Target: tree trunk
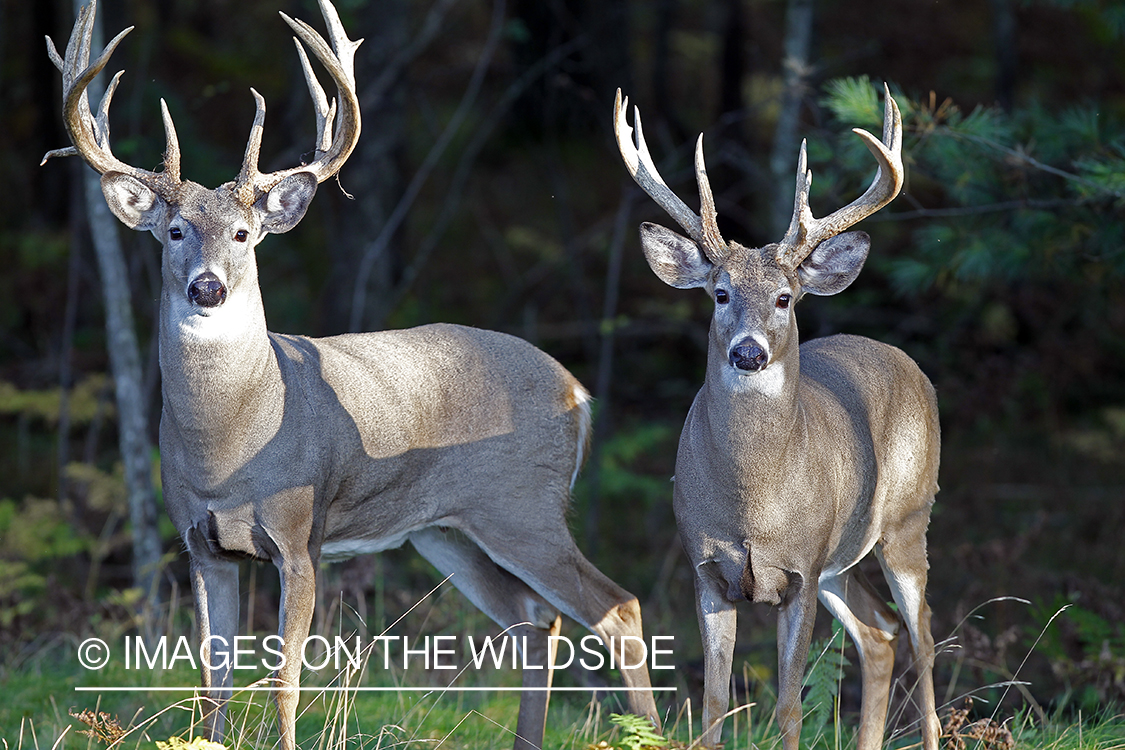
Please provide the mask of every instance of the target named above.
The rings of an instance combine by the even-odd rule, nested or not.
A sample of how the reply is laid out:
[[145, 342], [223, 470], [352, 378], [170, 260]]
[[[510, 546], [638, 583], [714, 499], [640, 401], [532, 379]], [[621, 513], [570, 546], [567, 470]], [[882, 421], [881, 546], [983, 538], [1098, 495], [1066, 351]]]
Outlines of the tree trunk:
[[996, 101], [1005, 111], [1010, 111], [1013, 106], [1018, 66], [1018, 56], [1016, 36], [1017, 25], [1015, 11], [1010, 0], [990, 0], [992, 19], [996, 66]]
[[[744, 99], [742, 89], [747, 67], [744, 48], [745, 42], [745, 24], [742, 0], [726, 0], [726, 22], [724, 26], [721, 59], [719, 116], [731, 113], [741, 113], [744, 108]], [[744, 143], [742, 119], [737, 117], [727, 131], [727, 136]]]
[[[157, 526], [155, 493], [152, 482], [151, 451], [139, 351], [131, 307], [129, 276], [117, 230], [117, 221], [110, 211], [102, 194], [99, 175], [84, 165], [82, 170], [87, 216], [101, 279], [106, 316], [107, 345], [118, 411], [119, 444], [124, 466], [130, 518], [133, 532], [133, 582], [148, 596], [156, 596], [156, 576], [162, 552], [162, 546]], [[92, 104], [100, 101], [102, 89], [101, 80], [95, 80], [88, 88]], [[96, 19], [92, 49], [101, 49], [103, 42], [100, 19]], [[76, 0], [75, 9], [77, 14], [81, 4]]]
[[776, 127], [770, 166], [774, 187], [771, 198], [772, 236], [779, 237], [786, 231], [792, 213], [794, 177], [799, 144], [798, 134], [799, 116], [810, 67], [809, 59], [813, 18], [813, 0], [788, 0], [787, 5], [783, 68], [783, 89], [781, 107]]

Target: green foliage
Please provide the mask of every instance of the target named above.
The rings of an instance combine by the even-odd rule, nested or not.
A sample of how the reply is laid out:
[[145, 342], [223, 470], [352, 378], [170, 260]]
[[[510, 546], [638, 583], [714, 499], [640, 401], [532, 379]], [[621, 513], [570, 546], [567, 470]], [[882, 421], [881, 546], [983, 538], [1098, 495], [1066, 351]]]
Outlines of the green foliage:
[[0, 560], [0, 627], [6, 630], [11, 628], [13, 623], [17, 618], [26, 616], [33, 612], [39, 605], [38, 597], [44, 593], [46, 581], [44, 576], [33, 571], [26, 562]]
[[[1125, 133], [1118, 122], [1095, 106], [1072, 106], [1060, 114], [1034, 104], [1011, 112], [979, 106], [966, 114], [951, 100], [908, 101], [899, 95], [906, 135], [903, 152], [909, 175], [908, 191], [930, 206], [915, 212], [933, 219], [915, 230], [911, 255], [888, 262], [889, 274], [896, 290], [905, 295], [921, 293], [935, 287], [947, 291], [1024, 279], [1085, 278], [1093, 265], [1116, 278], [1125, 275], [1125, 224], [1119, 211], [1125, 198]], [[882, 119], [875, 86], [864, 77], [829, 81], [823, 103], [842, 125], [874, 126]]]
[[9, 499], [0, 500], [0, 557], [12, 560], [35, 562], [50, 561], [76, 554], [87, 548], [88, 540], [81, 537], [72, 523], [68, 506], [54, 499], [27, 498], [21, 504]]
[[[50, 427], [57, 426], [62, 400], [62, 392], [59, 387], [39, 390], [32, 389], [24, 390], [10, 383], [0, 381], [0, 415], [8, 415], [41, 421]], [[87, 376], [67, 394], [67, 408], [72, 425], [88, 424], [99, 412], [106, 413], [112, 408], [103, 397], [108, 385], [108, 379], [102, 372]]]
[[615, 498], [632, 503], [666, 502], [670, 497], [669, 475], [652, 475], [636, 465], [675, 437], [675, 431], [666, 424], [643, 424], [633, 429], [619, 431], [604, 444], [601, 456], [601, 473], [602, 491], [607, 498]]
[[840, 623], [834, 620], [832, 637], [815, 642], [809, 651], [817, 655], [807, 670], [805, 684], [808, 689], [803, 702], [805, 706], [805, 720], [803, 731], [814, 737], [820, 734], [832, 718], [838, 715], [839, 708], [838, 704], [839, 688], [845, 668], [851, 664], [844, 652], [845, 646], [844, 631]]
[[622, 730], [622, 735], [617, 741], [619, 746], [633, 750], [652, 747], [666, 747], [669, 743], [664, 737], [654, 731], [652, 723], [647, 717], [643, 717], [632, 714], [622, 714], [610, 713], [610, 722]]
[[100, 564], [113, 553], [128, 547], [131, 538], [121, 523], [127, 514], [123, 468], [119, 463], [108, 473], [88, 464], [74, 463], [67, 466], [65, 474], [71, 486], [67, 499], [27, 497], [22, 500], [0, 499], [0, 626], [16, 634], [32, 634], [45, 622], [61, 613], [56, 612], [57, 596], [44, 603], [42, 599], [50, 584], [91, 599], [99, 582], [96, 578]]
[[53, 499], [27, 498], [21, 504], [9, 499], [0, 499], [0, 627], [11, 632], [20, 632], [15, 623], [43, 615], [45, 609], [40, 598], [45, 595], [49, 578], [58, 568], [61, 560], [88, 549], [90, 539], [83, 536], [72, 523], [66, 506]]
[[1110, 620], [1102, 614], [1076, 603], [1080, 597], [1072, 596], [1069, 601], [1058, 595], [1050, 600], [1042, 600], [1034, 605], [1033, 616], [1037, 622], [1050, 623], [1034, 647], [1050, 661], [1053, 672], [1065, 682], [1068, 694], [1064, 697], [1063, 704], [1073, 698], [1080, 708], [1088, 712], [1108, 704], [1125, 702], [1125, 623]]
[[867, 75], [851, 78], [841, 78], [828, 81], [825, 85], [827, 94], [823, 102], [838, 121], [851, 124], [857, 127], [881, 129], [883, 117], [883, 107], [876, 87], [872, 83]]

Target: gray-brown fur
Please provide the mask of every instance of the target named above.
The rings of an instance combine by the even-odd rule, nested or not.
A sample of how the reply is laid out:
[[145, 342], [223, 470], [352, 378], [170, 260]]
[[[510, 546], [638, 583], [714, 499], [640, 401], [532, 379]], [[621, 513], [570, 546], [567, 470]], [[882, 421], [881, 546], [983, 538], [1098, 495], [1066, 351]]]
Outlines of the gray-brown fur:
[[[794, 309], [803, 294], [835, 295], [859, 275], [870, 245], [866, 233], [842, 231], [891, 200], [902, 184], [900, 119], [889, 93], [883, 142], [863, 133], [881, 168], [865, 195], [823, 220], [814, 219], [806, 206], [810, 178], [802, 148], [793, 221], [784, 240], [756, 250], [731, 241], [722, 256], [708, 250], [713, 240], [690, 219], [673, 214], [690, 237], [650, 224], [641, 225], [641, 244], [650, 266], [660, 279], [677, 288], [704, 288], [716, 304], [710, 328], [705, 381], [685, 420], [676, 463], [673, 501], [680, 537], [695, 574], [698, 616], [705, 658], [704, 745], [718, 746], [727, 709], [738, 600], [750, 600], [778, 607], [779, 684], [777, 716], [785, 750], [797, 749], [801, 724], [801, 686], [818, 597], [845, 626], [860, 652], [864, 690], [858, 750], [875, 750], [881, 746], [899, 623], [907, 625], [919, 677], [916, 689], [925, 750], [938, 750], [938, 731], [932, 680], [934, 649], [924, 595], [927, 575], [925, 531], [937, 486], [940, 439], [935, 392], [916, 364], [899, 349], [865, 338], [841, 335], [800, 344]], [[615, 116], [619, 146], [630, 173], [654, 169], [638, 125], [635, 145], [618, 106]], [[881, 563], [900, 613], [891, 610], [855, 565], [872, 550]], [[662, 205], [676, 205], [658, 176], [639, 183]], [[706, 183], [700, 147], [696, 160], [701, 193]]]
[[[282, 749], [293, 750], [303, 643], [312, 624], [318, 563], [411, 543], [479, 607], [526, 646], [524, 663], [549, 667], [525, 670], [514, 746], [522, 749], [541, 745], [551, 679], [549, 636], [559, 634], [561, 612], [571, 616], [609, 643], [612, 637], [634, 668], [622, 669], [630, 709], [659, 723], [647, 673], [638, 600], [593, 568], [577, 548], [566, 523], [569, 495], [590, 435], [589, 394], [560, 364], [528, 343], [506, 334], [448, 325], [318, 339], [267, 332], [254, 249], [266, 234], [287, 232], [301, 220], [318, 184], [333, 175], [350, 153], [361, 130], [351, 61], [358, 43], [348, 40], [330, 1], [320, 0], [332, 48], [311, 27], [290, 18], [317, 113], [317, 146], [312, 164], [265, 175], [256, 170], [265, 106], [260, 96], [240, 178], [213, 191], [179, 178], [179, 148], [167, 108], [162, 106], [168, 141], [164, 172], [135, 170], [111, 156], [105, 124], [111, 89], [95, 119], [86, 103], [85, 85], [107, 62], [121, 35], [88, 67], [93, 7], [82, 10], [64, 60], [49, 46], [64, 79], [64, 117], [75, 146], [49, 155], [79, 154], [102, 175], [102, 190], [113, 213], [129, 227], [152, 232], [163, 245], [159, 340], [163, 403], [159, 440], [165, 505], [189, 552], [199, 640], [210, 653], [202, 669], [204, 716], [211, 739], [222, 739], [233, 671], [221, 662], [212, 636], [231, 646], [238, 629], [238, 562], [248, 557], [273, 562], [281, 577], [280, 627], [285, 662], [275, 676]], [[328, 105], [300, 44], [310, 47], [337, 82], [337, 107]]]

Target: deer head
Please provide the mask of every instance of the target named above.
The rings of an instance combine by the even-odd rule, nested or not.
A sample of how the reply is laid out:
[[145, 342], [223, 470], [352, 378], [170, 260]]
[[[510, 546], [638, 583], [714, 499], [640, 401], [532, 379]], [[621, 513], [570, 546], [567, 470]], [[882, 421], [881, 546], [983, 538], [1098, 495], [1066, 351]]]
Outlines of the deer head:
[[863, 129], [854, 129], [877, 159], [879, 170], [865, 194], [825, 218], [814, 219], [808, 205], [812, 174], [808, 169], [805, 142], [801, 147], [797, 171], [796, 197], [790, 227], [781, 241], [757, 249], [724, 240], [719, 230], [716, 210], [704, 163], [702, 133], [696, 143], [695, 168], [702, 209], [698, 215], [671, 191], [656, 169], [644, 139], [639, 110], [634, 114], [635, 130], [626, 123], [627, 102], [618, 90], [615, 106], [615, 131], [622, 158], [635, 181], [687, 231], [687, 237], [658, 225], [643, 223], [640, 232], [644, 254], [655, 275], [675, 288], [705, 288], [715, 303], [711, 332], [712, 365], [722, 369], [724, 380], [733, 387], [771, 388], [778, 382], [766, 373], [798, 349], [794, 304], [806, 293], [829, 296], [845, 289], [860, 273], [869, 248], [869, 236], [861, 231], [844, 231], [893, 200], [903, 184], [901, 116], [888, 89], [882, 142]]
[[[150, 231], [165, 248], [163, 267], [165, 296], [177, 313], [202, 319], [212, 317], [235, 299], [240, 310], [258, 298], [254, 248], [266, 234], [287, 232], [301, 220], [319, 184], [337, 173], [349, 156], [360, 135], [360, 111], [355, 92], [354, 53], [362, 40], [349, 41], [332, 4], [320, 1], [333, 46], [307, 24], [280, 13], [298, 37], [294, 39], [315, 109], [317, 133], [313, 162], [270, 173], [260, 173], [258, 163], [265, 116], [265, 99], [251, 88], [256, 104], [256, 112], [238, 178], [213, 190], [180, 178], [180, 152], [175, 129], [165, 101], [160, 100], [167, 142], [161, 171], [151, 172], [130, 166], [115, 157], [110, 146], [109, 107], [122, 73], [118, 71], [107, 88], [95, 117], [89, 107], [87, 85], [106, 67], [114, 50], [133, 27], [118, 33], [91, 65], [89, 61], [96, 1], [82, 8], [63, 58], [48, 37], [48, 54], [63, 76], [63, 119], [74, 146], [49, 152], [42, 161], [55, 156], [79, 155], [101, 175], [102, 190], [112, 212], [129, 228]], [[313, 71], [302, 43], [309, 47], [337, 84], [337, 99], [329, 102]]]

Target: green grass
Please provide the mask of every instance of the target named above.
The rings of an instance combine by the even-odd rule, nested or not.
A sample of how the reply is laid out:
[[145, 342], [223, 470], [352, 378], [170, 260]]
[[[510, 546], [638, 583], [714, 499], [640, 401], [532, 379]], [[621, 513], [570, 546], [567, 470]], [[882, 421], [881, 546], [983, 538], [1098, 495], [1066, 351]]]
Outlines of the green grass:
[[[75, 687], [93, 685], [195, 685], [196, 675], [189, 667], [163, 672], [128, 671], [113, 663], [102, 671], [78, 673], [65, 662], [74, 647], [62, 643], [41, 652], [28, 668], [0, 676], [0, 736], [12, 750], [39, 750], [102, 747], [79, 732], [88, 728], [69, 714], [87, 710], [104, 712], [129, 731], [119, 748], [155, 748], [157, 740], [189, 736], [193, 708], [190, 694], [75, 692]], [[518, 692], [445, 692], [438, 686], [431, 692], [303, 693], [297, 739], [304, 750], [346, 748], [500, 748], [510, 745], [518, 707]], [[1125, 750], [1125, 715], [1108, 711], [1094, 717], [1043, 719], [1029, 709], [1002, 722], [1012, 731], [1018, 750]], [[609, 718], [622, 707], [593, 701], [584, 694], [553, 695], [544, 748], [630, 747], [627, 732]], [[763, 682], [750, 689], [725, 722], [726, 750], [764, 750], [781, 746], [772, 717], [771, 688]], [[277, 742], [274, 708], [267, 693], [239, 693], [231, 702], [227, 746], [265, 750]], [[673, 740], [672, 747], [689, 747], [700, 735], [698, 709], [689, 700], [664, 698], [662, 705], [668, 711], [665, 737]], [[854, 717], [844, 717], [844, 727], [833, 721], [817, 726], [807, 721], [801, 747], [819, 750], [844, 750], [854, 746]], [[433, 672], [393, 670], [386, 674], [379, 664], [378, 674], [364, 676], [361, 684], [417, 687], [433, 680]], [[518, 673], [502, 670], [496, 673], [461, 676], [457, 685], [518, 686]], [[917, 737], [907, 734], [884, 745], [901, 749], [916, 746]], [[967, 749], [991, 750], [996, 747], [970, 740]], [[757, 683], [747, 669], [743, 669], [744, 685]], [[319, 675], [307, 676], [306, 684], [317, 684]]]
[[[0, 750], [63, 750], [104, 746], [80, 733], [89, 728], [70, 714], [103, 712], [128, 732], [118, 748], [156, 748], [155, 742], [189, 736], [196, 709], [192, 692], [82, 692], [82, 686], [195, 687], [198, 671], [182, 660], [171, 670], [125, 669], [123, 653], [126, 626], [106, 620], [80, 636], [55, 637], [2, 655], [0, 667]], [[510, 668], [437, 672], [394, 662], [385, 670], [381, 651], [375, 651], [347, 685], [430, 689], [422, 691], [351, 692], [303, 691], [297, 729], [299, 745], [306, 750], [370, 750], [386, 748], [503, 748], [511, 745], [519, 704], [518, 692], [443, 690], [451, 683], [459, 687], [518, 687], [521, 673]], [[1011, 730], [1017, 750], [1125, 750], [1125, 716], [1107, 708], [1095, 715], [1048, 715], [1038, 706], [988, 717], [988, 705], [1014, 705], [989, 692], [990, 704], [979, 700], [969, 721], [989, 718]], [[854, 666], [844, 675], [846, 642], [838, 634], [814, 647], [807, 673], [806, 718], [801, 746], [810, 750], [847, 750], [854, 747], [856, 716], [839, 716], [839, 685], [859, 679]], [[561, 750], [642, 746], [610, 715], [625, 711], [618, 693], [598, 702], [588, 693], [557, 693], [552, 696], [544, 747]], [[773, 668], [745, 661], [735, 661], [737, 690], [724, 729], [725, 750], [770, 750], [781, 747], [773, 712], [775, 700]], [[495, 634], [497, 628], [460, 597], [438, 594], [407, 610], [389, 632], [453, 636], [460, 646], [466, 633]], [[239, 692], [230, 703], [227, 746], [260, 750], [274, 748], [277, 742], [276, 713], [268, 692]], [[656, 695], [665, 717], [665, 736], [674, 748], [693, 747], [701, 733], [699, 705], [690, 700], [684, 672], [653, 672], [654, 684], [679, 686], [679, 693]], [[382, 614], [372, 615], [370, 629], [348, 607], [329, 608], [312, 630], [321, 633], [385, 633]], [[96, 633], [119, 652], [99, 671], [83, 669], [76, 659], [80, 640]], [[893, 710], [888, 721], [886, 748], [905, 750], [918, 746], [917, 730]], [[328, 667], [302, 676], [305, 689], [341, 685], [345, 677]], [[194, 646], [185, 614], [163, 628], [172, 648], [182, 634]], [[236, 684], [244, 687], [269, 676], [262, 667], [236, 675]], [[578, 686], [575, 673], [563, 671], [556, 675], [555, 686]], [[967, 740], [965, 750], [1004, 750], [999, 747]], [[610, 686], [621, 685], [618, 675], [604, 671], [597, 676]], [[570, 623], [564, 633], [576, 641], [585, 634]], [[470, 656], [460, 651], [450, 661], [465, 667]], [[256, 664], [269, 655], [260, 652], [247, 660]], [[959, 685], [958, 692], [973, 692], [969, 686]]]

